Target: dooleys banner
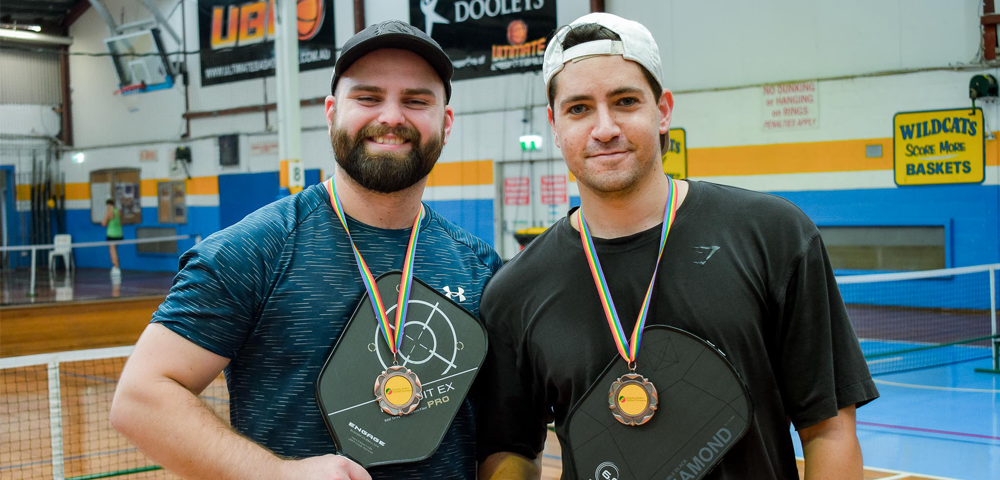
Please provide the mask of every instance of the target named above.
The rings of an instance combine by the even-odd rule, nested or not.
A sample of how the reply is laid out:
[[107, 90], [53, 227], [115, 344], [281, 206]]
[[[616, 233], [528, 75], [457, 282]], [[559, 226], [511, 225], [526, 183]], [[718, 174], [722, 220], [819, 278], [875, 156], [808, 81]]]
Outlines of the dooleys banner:
[[440, 44], [452, 60], [455, 71], [453, 79], [457, 80], [541, 70], [547, 38], [556, 28], [556, 0], [410, 0], [410, 24], [422, 29]]
[[[275, 12], [275, 0], [199, 0], [199, 20], [201, 75], [202, 85], [211, 85], [275, 75], [274, 39], [276, 35]], [[297, 6], [300, 70], [309, 70], [333, 66], [335, 62], [333, 0], [297, 0]]]
[[684, 179], [688, 177], [687, 162], [686, 131], [683, 128], [669, 129], [669, 139], [667, 151], [662, 155], [662, 163], [663, 171], [675, 179]]
[[985, 141], [983, 115], [982, 109], [962, 109], [899, 113], [894, 116], [894, 160], [895, 182], [899, 186], [965, 183], [981, 183], [985, 178]]

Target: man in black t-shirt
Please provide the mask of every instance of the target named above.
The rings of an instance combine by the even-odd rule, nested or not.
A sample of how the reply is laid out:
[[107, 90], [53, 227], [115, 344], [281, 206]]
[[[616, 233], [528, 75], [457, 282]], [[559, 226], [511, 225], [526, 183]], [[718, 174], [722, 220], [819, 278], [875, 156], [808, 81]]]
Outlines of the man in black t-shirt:
[[[855, 430], [855, 408], [879, 397], [847, 315], [817, 227], [797, 207], [779, 197], [703, 182], [675, 181], [662, 174], [660, 159], [672, 113], [673, 95], [663, 87], [659, 53], [651, 34], [640, 24], [607, 14], [589, 14], [558, 31], [546, 50], [543, 74], [548, 92], [548, 113], [556, 144], [579, 185], [582, 205], [537, 238], [493, 278], [482, 299], [481, 314], [489, 330], [490, 353], [478, 380], [481, 393], [477, 436], [481, 478], [538, 478], [547, 422], [553, 422], [565, 448], [567, 416], [613, 359], [627, 352], [613, 338], [605, 308], [598, 294], [596, 275], [579, 230], [584, 217], [625, 337], [631, 334], [641, 311], [663, 237], [667, 238], [649, 297], [647, 323], [672, 325], [715, 343], [747, 383], [755, 410], [750, 432], [733, 447], [708, 479], [798, 479], [789, 425], [793, 424], [804, 445], [807, 478], [861, 479], [863, 461]], [[564, 463], [563, 478], [572, 478], [571, 469]]]

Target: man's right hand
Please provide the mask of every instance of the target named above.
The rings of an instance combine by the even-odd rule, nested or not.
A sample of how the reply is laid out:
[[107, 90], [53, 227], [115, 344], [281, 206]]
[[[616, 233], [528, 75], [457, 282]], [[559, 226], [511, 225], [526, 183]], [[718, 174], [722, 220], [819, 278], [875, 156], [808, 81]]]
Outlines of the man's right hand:
[[321, 456], [283, 462], [280, 478], [290, 480], [371, 480], [371, 476], [358, 464], [342, 456], [330, 454]]

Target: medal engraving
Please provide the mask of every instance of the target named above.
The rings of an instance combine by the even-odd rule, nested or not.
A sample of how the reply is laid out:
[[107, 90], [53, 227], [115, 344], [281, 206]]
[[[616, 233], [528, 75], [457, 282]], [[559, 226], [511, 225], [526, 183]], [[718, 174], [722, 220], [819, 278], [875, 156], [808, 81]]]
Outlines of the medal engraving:
[[395, 416], [407, 415], [416, 410], [422, 397], [422, 387], [419, 379], [413, 371], [401, 366], [390, 366], [375, 379], [374, 393], [380, 407], [385, 413]]
[[658, 407], [658, 395], [654, 385], [641, 375], [634, 373], [628, 373], [617, 379], [611, 386], [608, 397], [609, 407], [613, 415], [620, 423], [630, 426], [637, 426], [642, 425], [650, 420]]

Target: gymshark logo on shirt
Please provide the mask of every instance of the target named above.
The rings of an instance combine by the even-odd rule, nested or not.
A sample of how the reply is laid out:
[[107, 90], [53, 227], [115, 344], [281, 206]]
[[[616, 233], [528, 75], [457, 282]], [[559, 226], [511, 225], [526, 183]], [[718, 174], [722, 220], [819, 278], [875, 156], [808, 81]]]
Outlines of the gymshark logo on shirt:
[[465, 289], [459, 286], [456, 292], [452, 292], [449, 286], [445, 286], [443, 290], [446, 296], [450, 299], [458, 298], [459, 302], [463, 302], [467, 299], [464, 295]]
[[693, 247], [699, 255], [706, 255], [703, 260], [697, 261], [692, 262], [699, 265], [703, 265], [722, 247], [716, 246], [701, 246], [699, 247]]
[[434, 24], [438, 23], [445, 24], [451, 23], [444, 17], [440, 15], [435, 11], [438, 0], [421, 0], [420, 4], [420, 8], [425, 17], [425, 32], [428, 36], [432, 36], [432, 31]]

